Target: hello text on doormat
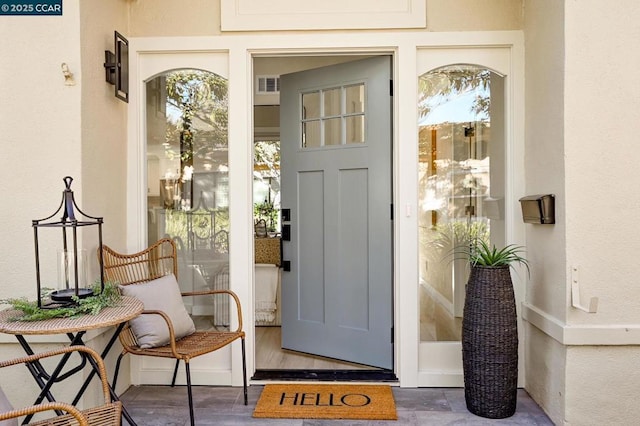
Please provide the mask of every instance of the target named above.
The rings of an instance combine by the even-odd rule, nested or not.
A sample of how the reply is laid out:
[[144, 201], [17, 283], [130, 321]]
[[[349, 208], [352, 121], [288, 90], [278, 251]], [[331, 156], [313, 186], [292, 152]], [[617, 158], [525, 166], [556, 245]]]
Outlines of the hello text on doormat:
[[397, 414], [392, 391], [389, 386], [383, 385], [306, 384], [267, 384], [264, 389], [254, 411], [253, 416], [261, 418], [292, 418], [325, 419], [397, 420]]

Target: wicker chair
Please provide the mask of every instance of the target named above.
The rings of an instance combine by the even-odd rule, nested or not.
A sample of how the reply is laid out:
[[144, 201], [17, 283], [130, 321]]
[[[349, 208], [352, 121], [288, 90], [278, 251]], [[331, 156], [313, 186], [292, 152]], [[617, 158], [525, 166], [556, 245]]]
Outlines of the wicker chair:
[[64, 426], [68, 425], [93, 426], [117, 426], [121, 424], [122, 402], [111, 400], [104, 363], [99, 354], [92, 349], [84, 346], [71, 346], [20, 358], [0, 362], [0, 368], [37, 361], [46, 358], [74, 352], [83, 352], [94, 359], [98, 367], [106, 404], [84, 410], [80, 410], [70, 404], [62, 402], [48, 402], [6, 412], [0, 413], [0, 421], [31, 415], [41, 412], [54, 410], [63, 411], [67, 413], [56, 417], [29, 423], [31, 425], [41, 425]]
[[[170, 341], [165, 347], [141, 348], [138, 344], [131, 328], [127, 324], [119, 336], [123, 349], [117, 361], [114, 382], [115, 386], [121, 359], [126, 353], [154, 357], [172, 358], [176, 360], [171, 386], [175, 386], [178, 367], [181, 360], [185, 363], [188, 397], [191, 425], [194, 425], [193, 400], [189, 363], [191, 359], [220, 349], [239, 339], [241, 340], [244, 387], [244, 404], [247, 405], [247, 386], [245, 340], [245, 334], [242, 328], [242, 313], [239, 297], [228, 289], [191, 292], [182, 292], [182, 296], [201, 296], [217, 294], [227, 294], [235, 301], [238, 325], [235, 330], [199, 330], [176, 341], [173, 327], [167, 315], [162, 312], [145, 310], [141, 315], [162, 315], [169, 329]], [[172, 273], [178, 278], [177, 250], [174, 241], [168, 238], [163, 238], [143, 251], [132, 254], [121, 254], [104, 245], [102, 250], [104, 266], [105, 279], [125, 286], [145, 283]]]

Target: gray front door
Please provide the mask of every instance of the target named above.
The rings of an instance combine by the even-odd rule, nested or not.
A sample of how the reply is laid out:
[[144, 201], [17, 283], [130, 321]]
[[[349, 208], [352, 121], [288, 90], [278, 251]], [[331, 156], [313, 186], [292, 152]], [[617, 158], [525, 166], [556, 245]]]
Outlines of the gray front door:
[[282, 348], [388, 369], [393, 369], [392, 255], [391, 88], [391, 61], [389, 56], [380, 56], [281, 76], [281, 148], [282, 208], [289, 210], [289, 220], [282, 223], [289, 228], [290, 239], [283, 243], [283, 259], [290, 262], [290, 270], [282, 273]]

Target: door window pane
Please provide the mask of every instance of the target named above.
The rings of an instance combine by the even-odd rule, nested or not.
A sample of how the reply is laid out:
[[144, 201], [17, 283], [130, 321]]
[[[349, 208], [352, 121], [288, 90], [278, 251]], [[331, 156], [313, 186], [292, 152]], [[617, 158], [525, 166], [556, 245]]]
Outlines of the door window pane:
[[354, 116], [347, 117], [345, 121], [346, 131], [346, 144], [360, 143], [364, 143], [364, 134], [365, 124], [364, 115], [360, 115]]
[[346, 93], [346, 102], [345, 102], [347, 114], [359, 113], [363, 113], [365, 104], [364, 93], [364, 84], [360, 84], [356, 85], [350, 86], [345, 89]]
[[303, 131], [302, 138], [302, 146], [306, 148], [315, 148], [320, 147], [322, 142], [321, 138], [320, 129], [320, 120], [315, 120], [317, 121], [312, 121], [303, 123], [302, 130]]
[[[148, 245], [164, 237], [172, 238], [178, 247], [178, 279], [182, 291], [196, 291], [218, 288], [228, 288], [229, 236], [229, 207], [227, 107], [227, 80], [213, 73], [190, 69], [182, 69], [157, 76], [146, 84], [148, 217]], [[225, 326], [229, 323], [227, 301], [210, 298], [185, 298], [185, 303], [196, 321], [205, 321], [207, 325]]]
[[[359, 143], [363, 143], [367, 140], [364, 132], [366, 119], [365, 102], [365, 83], [359, 83], [347, 86], [325, 88], [320, 91], [309, 92], [302, 95], [302, 111], [301, 115], [302, 143], [302, 148], [316, 148], [324, 146], [336, 146]], [[322, 98], [322, 106], [318, 103]]]
[[330, 119], [324, 120], [324, 139], [325, 145], [340, 145], [342, 140], [342, 118], [334, 118]]
[[320, 117], [320, 96], [319, 92], [311, 92], [309, 93], [304, 93], [302, 96], [302, 107], [303, 105], [302, 118], [305, 119], [315, 119]]
[[472, 239], [482, 239], [500, 246], [504, 240], [504, 217], [499, 200], [504, 197], [504, 121], [500, 114], [504, 109], [504, 78], [486, 69], [472, 66], [449, 66], [426, 73], [419, 78], [418, 108], [419, 112], [419, 209], [420, 335], [421, 341], [460, 341], [460, 336], [466, 283], [469, 269], [466, 259], [455, 259], [455, 252], [466, 248]]
[[336, 116], [342, 114], [341, 101], [341, 88], [334, 88], [334, 89], [323, 90], [323, 104], [324, 110], [322, 115], [325, 117]]

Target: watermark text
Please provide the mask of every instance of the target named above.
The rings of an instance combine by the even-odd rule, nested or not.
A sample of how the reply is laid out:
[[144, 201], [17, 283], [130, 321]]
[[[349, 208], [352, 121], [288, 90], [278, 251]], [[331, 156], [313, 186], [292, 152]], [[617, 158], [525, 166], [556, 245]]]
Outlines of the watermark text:
[[0, 0], [0, 15], [14, 15], [18, 16], [31, 15], [55, 15], [62, 16], [62, 0]]

